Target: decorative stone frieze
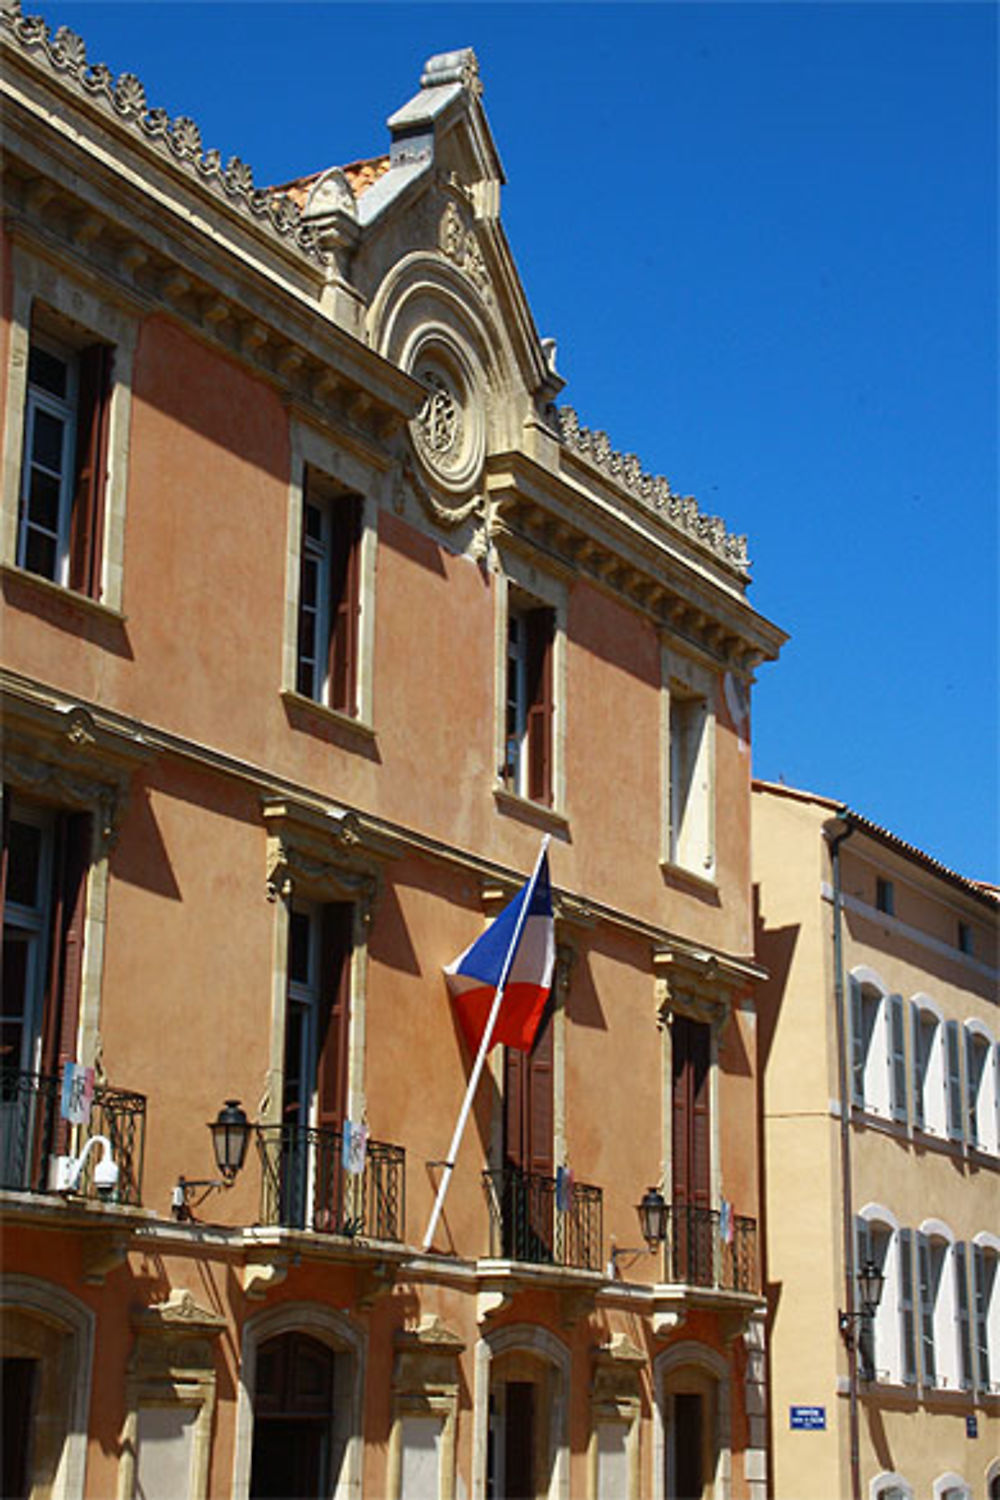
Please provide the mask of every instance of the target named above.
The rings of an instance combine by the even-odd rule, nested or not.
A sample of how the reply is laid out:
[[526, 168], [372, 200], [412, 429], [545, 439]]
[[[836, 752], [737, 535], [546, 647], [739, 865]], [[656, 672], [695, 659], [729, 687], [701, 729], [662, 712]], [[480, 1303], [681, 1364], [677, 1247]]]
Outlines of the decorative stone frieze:
[[565, 446], [599, 470], [606, 477], [674, 528], [704, 546], [728, 567], [745, 577], [750, 572], [746, 536], [729, 533], [722, 518], [704, 514], [693, 497], [674, 494], [667, 478], [646, 473], [635, 454], [623, 454], [613, 449], [606, 433], [581, 426], [575, 408], [563, 405], [555, 414], [561, 439]]
[[461, 212], [454, 202], [449, 202], [444, 210], [439, 227], [439, 245], [443, 254], [473, 282], [484, 302], [490, 305], [493, 301], [493, 291], [486, 263], [474, 229], [466, 223]]
[[81, 94], [107, 109], [115, 118], [133, 127], [138, 135], [168, 159], [183, 164], [195, 178], [319, 265], [328, 266], [333, 259], [321, 246], [316, 225], [305, 221], [300, 208], [286, 195], [255, 187], [251, 167], [234, 155], [224, 166], [218, 149], [205, 150], [198, 125], [187, 116], [170, 117], [165, 109], [149, 107], [143, 83], [132, 73], [123, 73], [116, 79], [105, 63], [89, 63], [83, 38], [64, 25], [53, 32], [41, 16], [24, 16], [21, 0], [2, 0], [0, 7], [0, 34], [24, 52], [40, 58], [56, 73], [73, 84]]

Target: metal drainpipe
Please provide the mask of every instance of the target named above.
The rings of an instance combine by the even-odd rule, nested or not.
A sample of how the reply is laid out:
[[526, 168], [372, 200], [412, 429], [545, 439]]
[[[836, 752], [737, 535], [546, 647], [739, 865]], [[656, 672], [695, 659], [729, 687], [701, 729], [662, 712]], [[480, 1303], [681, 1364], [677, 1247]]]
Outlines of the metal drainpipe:
[[[850, 1327], [854, 1329], [855, 1283], [850, 1118], [851, 1098], [849, 1090], [847, 1036], [844, 996], [840, 846], [855, 831], [847, 821], [847, 809], [840, 809], [838, 816], [844, 831], [832, 836], [827, 832], [832, 867], [834, 984], [839, 1078], [841, 1185], [843, 1210], [842, 1231], [845, 1284], [845, 1308], [851, 1319]], [[852, 1500], [861, 1500], [859, 1419], [857, 1360], [852, 1346], [848, 1351], [850, 1474]]]

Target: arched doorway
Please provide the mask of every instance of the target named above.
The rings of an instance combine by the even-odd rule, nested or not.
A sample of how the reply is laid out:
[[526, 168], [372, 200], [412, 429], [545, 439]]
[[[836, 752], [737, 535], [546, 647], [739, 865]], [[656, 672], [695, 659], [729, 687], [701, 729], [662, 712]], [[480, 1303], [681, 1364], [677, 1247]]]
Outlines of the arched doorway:
[[569, 1350], [547, 1330], [531, 1325], [510, 1325], [489, 1334], [477, 1345], [476, 1388], [476, 1459], [473, 1480], [473, 1500], [565, 1500], [568, 1493], [568, 1396], [570, 1361]]
[[258, 1347], [250, 1487], [250, 1500], [279, 1500], [292, 1495], [298, 1500], [325, 1500], [331, 1492], [332, 1467], [336, 1459], [334, 1421], [336, 1390], [334, 1350], [302, 1331], [292, 1331], [269, 1340]]
[[729, 1371], [725, 1359], [712, 1349], [689, 1341], [664, 1351], [655, 1362], [657, 1439], [654, 1493], [658, 1500], [728, 1500], [731, 1474], [730, 1399]]

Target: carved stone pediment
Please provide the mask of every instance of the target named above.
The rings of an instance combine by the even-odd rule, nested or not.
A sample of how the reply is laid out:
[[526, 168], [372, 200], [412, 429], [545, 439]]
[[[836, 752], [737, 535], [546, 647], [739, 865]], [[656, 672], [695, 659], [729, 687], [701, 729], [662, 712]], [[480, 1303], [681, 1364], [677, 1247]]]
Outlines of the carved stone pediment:
[[465, 1347], [465, 1342], [434, 1315], [426, 1315], [416, 1328], [399, 1330], [394, 1337], [396, 1354], [392, 1387], [397, 1394], [418, 1395], [425, 1397], [457, 1394], [459, 1378], [458, 1360]]
[[744, 961], [678, 941], [656, 945], [653, 954], [658, 1022], [662, 1025], [672, 1011], [680, 1011], [708, 1024], [721, 1025], [725, 1020], [735, 999], [749, 990], [765, 974], [751, 960]]
[[268, 831], [267, 854], [267, 885], [269, 897], [288, 896], [295, 888], [309, 890], [332, 898], [353, 901], [369, 912], [378, 895], [380, 864], [400, 853], [400, 845], [363, 815], [337, 806], [315, 807], [281, 797], [263, 798], [263, 817]]

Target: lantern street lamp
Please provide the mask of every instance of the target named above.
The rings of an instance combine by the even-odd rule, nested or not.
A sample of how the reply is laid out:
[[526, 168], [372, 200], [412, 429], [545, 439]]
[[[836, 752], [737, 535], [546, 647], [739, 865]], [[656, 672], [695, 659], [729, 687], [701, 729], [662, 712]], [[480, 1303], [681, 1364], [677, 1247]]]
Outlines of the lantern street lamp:
[[[208, 1123], [220, 1179], [187, 1179], [181, 1174], [172, 1193], [172, 1213], [178, 1221], [191, 1221], [194, 1216], [191, 1208], [199, 1206], [212, 1191], [231, 1188], [244, 1163], [252, 1126], [239, 1101], [232, 1099], [226, 1101], [215, 1120]], [[194, 1204], [190, 1202], [191, 1193], [200, 1189], [204, 1190]]]
[[874, 1359], [873, 1321], [881, 1301], [885, 1277], [881, 1267], [872, 1259], [868, 1257], [857, 1272], [858, 1297], [860, 1309], [854, 1312], [839, 1311], [839, 1327], [846, 1347], [850, 1352], [857, 1348], [860, 1378], [866, 1382], [874, 1381], [876, 1374]]
[[[665, 1199], [657, 1187], [650, 1187], [636, 1207], [641, 1233], [651, 1255], [666, 1238], [668, 1209]], [[624, 1256], [636, 1257], [642, 1254], [641, 1248], [616, 1246], [612, 1240], [611, 1253], [607, 1268], [608, 1279], [613, 1280], [619, 1276], [618, 1259]]]

